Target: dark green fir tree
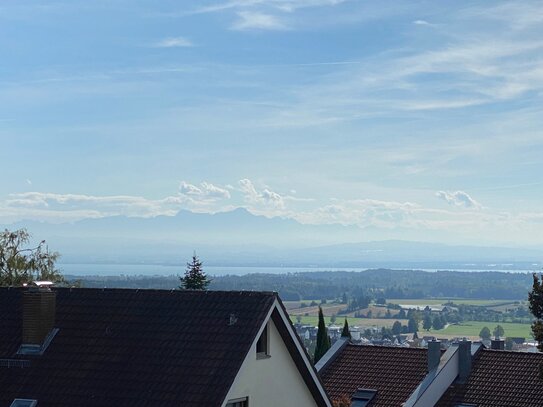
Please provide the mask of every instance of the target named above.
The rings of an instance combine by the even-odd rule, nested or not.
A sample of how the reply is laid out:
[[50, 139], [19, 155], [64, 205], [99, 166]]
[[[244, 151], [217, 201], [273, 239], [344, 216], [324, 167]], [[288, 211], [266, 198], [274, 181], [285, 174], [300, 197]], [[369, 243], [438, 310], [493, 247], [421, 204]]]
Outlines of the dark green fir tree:
[[206, 290], [211, 281], [208, 277], [203, 270], [203, 265], [196, 254], [195, 252], [192, 257], [192, 261], [187, 264], [185, 273], [183, 277], [179, 277], [181, 283], [179, 287], [180, 289], [189, 290]]
[[341, 337], [347, 338], [351, 339], [351, 334], [350, 332], [348, 323], [347, 318], [345, 318], [344, 323], [343, 329], [341, 335]]
[[540, 352], [543, 352], [543, 283], [542, 285], [543, 276], [541, 276], [541, 280], [534, 272], [533, 277], [533, 286], [531, 291], [528, 296], [529, 304], [529, 308], [531, 312], [535, 318], [531, 326], [534, 339], [538, 342], [538, 348]]

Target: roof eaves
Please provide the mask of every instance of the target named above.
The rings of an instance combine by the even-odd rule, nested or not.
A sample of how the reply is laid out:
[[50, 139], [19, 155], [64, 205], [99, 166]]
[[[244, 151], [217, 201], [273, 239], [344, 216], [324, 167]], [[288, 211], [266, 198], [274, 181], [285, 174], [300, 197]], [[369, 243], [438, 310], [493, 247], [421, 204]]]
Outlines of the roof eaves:
[[458, 346], [452, 346], [443, 354], [438, 366], [430, 371], [420, 383], [410, 396], [408, 400], [404, 403], [403, 407], [416, 407], [425, 405], [426, 399], [430, 394], [434, 394], [437, 388], [439, 395], [435, 401], [436, 403], [457, 377], [458, 373]]
[[[222, 400], [223, 405], [227, 401], [226, 398], [229, 392], [237, 378], [240, 370], [248, 354], [252, 347], [258, 339], [271, 315], [275, 307], [275, 303], [277, 298], [277, 293], [273, 292], [265, 292], [265, 294], [274, 294], [269, 297], [270, 299], [270, 303], [265, 317], [261, 320], [259, 329], [255, 333], [251, 340], [245, 348], [243, 353], [245, 357], [235, 363], [235, 371], [238, 372], [231, 380], [229, 384], [223, 388], [225, 389], [220, 396], [219, 400]], [[241, 290], [240, 293], [244, 293]]]
[[275, 309], [278, 310], [271, 315], [274, 321], [298, 369], [319, 407], [332, 407], [331, 401], [322, 381], [305, 348], [300, 338], [295, 331], [287, 311], [279, 297], [277, 297]]
[[321, 375], [341, 353], [350, 341], [351, 340], [347, 337], [341, 338], [335, 342], [332, 346], [326, 353], [315, 365], [316, 369]]

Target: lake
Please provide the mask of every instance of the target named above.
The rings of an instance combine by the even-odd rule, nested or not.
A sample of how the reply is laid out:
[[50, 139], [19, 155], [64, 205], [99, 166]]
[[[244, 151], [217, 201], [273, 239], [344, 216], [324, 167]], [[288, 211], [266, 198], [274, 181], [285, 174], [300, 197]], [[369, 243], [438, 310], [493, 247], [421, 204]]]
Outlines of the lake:
[[[102, 276], [129, 275], [142, 275], [147, 276], [158, 275], [163, 276], [183, 274], [185, 269], [184, 265], [162, 265], [140, 264], [101, 264], [59, 263], [58, 266], [64, 275], [81, 276], [91, 275]], [[205, 272], [211, 276], [234, 275], [242, 275], [254, 273], [282, 274], [289, 273], [327, 271], [363, 271], [369, 269], [350, 267], [345, 268], [339, 267], [271, 267], [259, 266], [255, 267], [249, 266], [204, 266]], [[455, 268], [449, 270], [468, 272], [495, 271], [502, 271], [502, 270], [484, 269], [461, 269]], [[511, 270], [503, 270], [509, 272], [526, 273], [533, 273], [541, 270], [516, 269]], [[434, 272], [439, 269], [426, 269], [416, 268], [419, 270]], [[403, 269], [410, 269], [409, 266]], [[443, 267], [438, 270], [444, 270]]]

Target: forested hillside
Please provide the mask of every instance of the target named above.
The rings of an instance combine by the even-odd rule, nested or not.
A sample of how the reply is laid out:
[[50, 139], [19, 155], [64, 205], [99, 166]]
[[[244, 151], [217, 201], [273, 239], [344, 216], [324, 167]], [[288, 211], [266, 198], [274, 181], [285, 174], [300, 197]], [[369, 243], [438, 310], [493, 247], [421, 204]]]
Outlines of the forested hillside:
[[[277, 291], [283, 300], [318, 299], [342, 298], [345, 294], [352, 298], [363, 296], [390, 298], [430, 298], [434, 297], [492, 299], [525, 299], [532, 282], [531, 274], [524, 273], [486, 272], [464, 272], [446, 271], [430, 272], [411, 270], [397, 270], [378, 269], [359, 272], [312, 272], [281, 274], [250, 274], [242, 276], [229, 276], [213, 277], [210, 290], [256, 290]], [[82, 286], [89, 287], [167, 288], [175, 288], [180, 284], [176, 276], [162, 277], [127, 277], [112, 277], [86, 277], [82, 279]]]

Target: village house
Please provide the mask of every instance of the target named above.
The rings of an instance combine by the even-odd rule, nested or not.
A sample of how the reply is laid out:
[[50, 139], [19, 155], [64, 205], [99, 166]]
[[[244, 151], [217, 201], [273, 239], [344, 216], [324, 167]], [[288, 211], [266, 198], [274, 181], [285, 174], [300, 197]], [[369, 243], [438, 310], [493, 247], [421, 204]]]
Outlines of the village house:
[[284, 406], [331, 407], [331, 403], [307, 354], [296, 334], [276, 293], [266, 292], [242, 292], [105, 289], [83, 289], [32, 287], [28, 288], [0, 288], [0, 407], [117, 406], [253, 407]]
[[352, 406], [369, 407], [525, 407], [543, 406], [543, 381], [541, 377], [543, 353], [515, 352], [504, 350], [504, 340], [493, 339], [490, 350], [481, 343], [462, 340], [444, 350], [441, 341], [429, 341], [427, 349], [360, 345], [353, 344], [347, 339], [338, 340], [318, 363], [316, 367], [332, 400], [346, 397], [352, 402]]

